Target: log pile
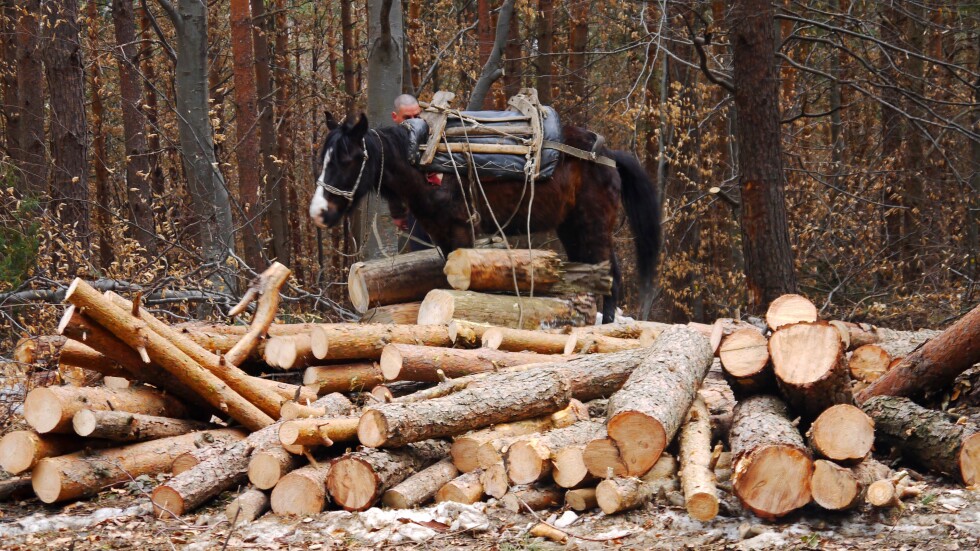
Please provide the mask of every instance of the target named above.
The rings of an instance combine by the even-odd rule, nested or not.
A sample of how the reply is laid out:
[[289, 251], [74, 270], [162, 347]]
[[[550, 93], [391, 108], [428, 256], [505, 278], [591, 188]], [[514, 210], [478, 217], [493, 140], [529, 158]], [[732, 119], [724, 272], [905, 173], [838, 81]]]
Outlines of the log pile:
[[[0, 438], [0, 468], [29, 479], [36, 496], [46, 504], [79, 499], [140, 475], [174, 474], [150, 493], [157, 516], [184, 516], [225, 491], [243, 488], [226, 510], [230, 522], [247, 522], [264, 513], [312, 515], [330, 506], [358, 512], [377, 506], [412, 508], [434, 501], [474, 502], [495, 497], [498, 505], [517, 513], [560, 506], [615, 514], [660, 501], [683, 505], [692, 518], [705, 523], [729, 510], [732, 496], [761, 519], [780, 518], [811, 502], [830, 510], [900, 506], [902, 497], [914, 494], [904, 477], [872, 458], [872, 447], [894, 446], [916, 465], [973, 486], [980, 476], [980, 428], [883, 392], [899, 387], [887, 366], [904, 347], [890, 344], [915, 335], [851, 324], [821, 321], [805, 297], [791, 296], [772, 304], [764, 328], [735, 320], [719, 320], [715, 325], [636, 323], [551, 327], [585, 319], [568, 298], [534, 297], [564, 306], [541, 310], [530, 301], [511, 307], [466, 306], [478, 294], [470, 290], [429, 289], [418, 311], [430, 324], [273, 324], [284, 268], [273, 266], [254, 286], [255, 313], [250, 325], [170, 325], [141, 308], [138, 301], [99, 292], [80, 279], [71, 284], [60, 336], [34, 339], [19, 351], [97, 374], [79, 379], [90, 386], [42, 386], [29, 393], [22, 410], [29, 428]], [[498, 293], [514, 282], [521, 291], [557, 289], [570, 268], [555, 257], [515, 254], [497, 248], [491, 253], [465, 251], [445, 271], [450, 283]], [[919, 374], [946, 357], [962, 367], [980, 361], [972, 344], [980, 340], [970, 314], [954, 326], [955, 336], [928, 334], [948, 347], [969, 342], [959, 353], [926, 344], [893, 368]], [[376, 295], [378, 267], [360, 266], [365, 307], [386, 308], [384, 296], [418, 299], [417, 295], [390, 288]], [[265, 372], [302, 373], [302, 385], [256, 377], [255, 365]], [[942, 372], [927, 378], [931, 389], [950, 380], [953, 368], [944, 362]], [[521, 269], [502, 280], [494, 279], [508, 261]], [[488, 317], [461, 315], [481, 308], [495, 311]], [[434, 296], [450, 307], [435, 317]], [[121, 376], [130, 382], [122, 387], [106, 378]], [[508, 302], [515, 296], [483, 295]]]

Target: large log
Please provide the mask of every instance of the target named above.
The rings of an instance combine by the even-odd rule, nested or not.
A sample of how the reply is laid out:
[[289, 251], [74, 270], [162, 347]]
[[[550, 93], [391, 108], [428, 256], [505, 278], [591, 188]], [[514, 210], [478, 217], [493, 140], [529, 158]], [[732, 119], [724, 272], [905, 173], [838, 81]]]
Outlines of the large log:
[[589, 419], [588, 409], [579, 400], [571, 399], [567, 407], [557, 412], [540, 417], [502, 424], [468, 433], [455, 439], [451, 448], [451, 454], [456, 468], [463, 472], [469, 472], [480, 468], [478, 453], [481, 446], [498, 439], [508, 438], [526, 435], [569, 426], [579, 421]]
[[233, 527], [242, 524], [251, 522], [255, 520], [270, 509], [270, 498], [265, 492], [255, 489], [249, 489], [242, 493], [229, 503], [225, 510], [226, 517], [229, 523]]
[[75, 433], [81, 437], [100, 438], [120, 442], [131, 442], [176, 436], [191, 432], [217, 428], [207, 423], [175, 418], [139, 414], [122, 411], [104, 411], [85, 409], [74, 414], [72, 425]]
[[384, 377], [378, 365], [371, 361], [334, 365], [308, 367], [304, 372], [303, 382], [305, 386], [315, 389], [317, 393], [321, 395], [337, 392], [357, 392], [368, 391], [384, 382]]
[[285, 475], [276, 485], [271, 494], [271, 503], [272, 511], [279, 515], [310, 515], [320, 513], [324, 509], [326, 502], [326, 481], [332, 465], [326, 461], [297, 469]]
[[813, 450], [820, 456], [841, 463], [852, 464], [862, 461], [871, 452], [875, 435], [874, 424], [869, 416], [859, 408], [848, 404], [839, 404], [827, 409], [815, 419], [807, 433], [808, 440]]
[[853, 402], [850, 377], [845, 355], [844, 345], [837, 330], [829, 324], [821, 322], [802, 322], [794, 324], [785, 325], [773, 333], [769, 341], [769, 349], [777, 382], [789, 405], [798, 413], [810, 421], [826, 409], [837, 404], [848, 404]]
[[359, 323], [390, 324], [415, 325], [417, 321], [418, 311], [421, 305], [421, 301], [398, 304], [394, 304], [372, 308], [362, 314]]
[[23, 408], [24, 417], [30, 426], [40, 434], [50, 433], [73, 434], [72, 421], [74, 415], [84, 409], [107, 411], [120, 411], [179, 418], [187, 415], [187, 408], [177, 399], [156, 390], [148, 388], [110, 389], [102, 387], [75, 387], [66, 386], [34, 388], [26, 397]]
[[550, 371], [528, 371], [496, 374], [483, 379], [483, 385], [475, 389], [467, 389], [445, 397], [412, 404], [392, 403], [375, 406], [362, 415], [358, 431], [358, 438], [362, 444], [372, 447], [396, 447], [426, 439], [457, 435], [470, 430], [504, 422], [517, 421], [555, 412], [567, 406], [571, 398], [569, 384], [563, 376]]
[[313, 352], [316, 358], [322, 360], [348, 360], [379, 359], [385, 346], [390, 343], [413, 344], [447, 347], [452, 345], [446, 325], [333, 324], [316, 325], [311, 332], [311, 343]]
[[874, 420], [876, 440], [882, 445], [894, 446], [907, 458], [936, 472], [951, 476], [971, 487], [980, 480], [980, 427], [969, 422], [963, 424], [953, 422], [942, 412], [924, 408], [903, 397], [876, 396], [863, 403], [863, 410]]
[[437, 289], [429, 292], [424, 299], [419, 311], [418, 324], [446, 324], [455, 319], [459, 319], [511, 328], [536, 329], [566, 325], [584, 325], [594, 323], [596, 310], [595, 299], [585, 295], [568, 299], [541, 297], [518, 297], [478, 293], [467, 291], [450, 291]]
[[648, 351], [646, 358], [618, 391], [609, 399], [607, 429], [608, 437], [615, 442], [630, 475], [637, 476], [644, 474], [655, 464], [663, 450], [676, 434], [712, 363], [713, 356], [708, 338], [685, 327], [674, 327], [663, 332]]
[[[224, 357], [226, 363], [232, 365], [241, 365], [257, 347], [260, 339], [266, 336], [277, 312], [280, 300], [280, 289], [286, 282], [291, 272], [288, 268], [278, 262], [273, 262], [268, 268], [261, 273], [251, 285], [239, 303], [229, 311], [229, 317], [235, 317], [243, 312], [250, 302], [255, 300], [257, 304], [249, 329]], [[245, 391], [238, 389], [230, 380], [224, 379], [239, 392], [245, 395]], [[267, 411], [270, 415], [275, 414]]]
[[746, 396], [771, 391], [775, 385], [775, 381], [769, 359], [768, 340], [756, 328], [752, 327], [737, 330], [724, 338], [719, 346], [718, 355], [727, 380], [732, 389], [741, 396]]
[[541, 331], [495, 327], [489, 327], [483, 333], [481, 339], [483, 348], [515, 352], [529, 351], [544, 354], [564, 354], [568, 336], [561, 334], [546, 333]]
[[476, 349], [472, 350], [400, 344], [390, 344], [385, 346], [379, 361], [382, 373], [387, 381], [409, 381], [438, 382], [447, 377], [452, 379], [483, 372], [496, 371], [500, 368], [555, 360], [554, 356], [529, 352], [509, 352], [487, 349]]
[[389, 450], [367, 449], [346, 454], [333, 462], [326, 483], [326, 488], [335, 503], [346, 510], [353, 511], [363, 511], [374, 505], [382, 496], [385, 491], [393, 487], [415, 473], [444, 458], [450, 449], [448, 443], [436, 440], [429, 440], [410, 444], [402, 448]]
[[664, 454], [660, 457], [655, 465], [641, 478], [611, 478], [600, 482], [596, 489], [596, 502], [605, 514], [609, 515], [637, 508], [652, 500], [678, 488], [677, 473], [678, 463], [672, 456]]
[[558, 450], [569, 446], [582, 445], [593, 439], [603, 424], [599, 421], [584, 420], [564, 428], [551, 430], [536, 437], [530, 437], [524, 438], [510, 445], [507, 450], [505, 460], [509, 480], [515, 484], [528, 484], [538, 481], [552, 473], [552, 458]]
[[470, 505], [481, 500], [484, 494], [484, 490], [483, 485], [480, 479], [481, 471], [473, 471], [468, 473], [464, 473], [443, 485], [436, 493], [435, 500], [438, 503], [449, 501]]
[[813, 469], [812, 462], [801, 435], [789, 418], [786, 405], [776, 397], [769, 395], [756, 395], [741, 401], [736, 407], [730, 437], [731, 448], [733, 455], [733, 490], [744, 506], [762, 518], [778, 518], [809, 503], [811, 496], [810, 481]]
[[787, 294], [779, 297], [770, 304], [765, 317], [767, 325], [774, 331], [785, 325], [803, 322], [815, 322], [818, 318], [818, 311], [811, 301], [798, 294]]
[[371, 307], [416, 301], [421, 300], [431, 289], [450, 288], [442, 271], [445, 261], [437, 249], [428, 249], [365, 262], [358, 262], [351, 266], [348, 278], [348, 292], [350, 300], [356, 311], [363, 314]]
[[150, 357], [195, 392], [206, 399], [210, 405], [221, 411], [226, 411], [237, 421], [252, 430], [257, 430], [272, 423], [272, 418], [239, 394], [226, 383], [195, 361], [169, 341], [148, 327], [146, 317], [137, 318], [109, 301], [83, 280], [75, 279], [66, 293], [67, 299], [80, 308], [84, 308], [87, 315], [132, 347]]
[[830, 461], [820, 459], [815, 461], [813, 475], [811, 481], [811, 488], [813, 500], [821, 507], [830, 510], [843, 510], [852, 508], [863, 502], [868, 487], [876, 481], [889, 477], [891, 473], [889, 468], [873, 459], [869, 459], [853, 467], [842, 467]]
[[457, 477], [460, 473], [449, 458], [440, 461], [407, 478], [407, 479], [385, 492], [382, 498], [382, 503], [386, 506], [398, 509], [410, 509], [428, 502], [434, 498], [439, 489]]
[[715, 478], [711, 463], [712, 456], [710, 414], [703, 400], [699, 397], [693, 403], [688, 413], [687, 420], [680, 433], [680, 474], [686, 509], [691, 517], [701, 521], [711, 520], [718, 514], [719, 504]]
[[[249, 375], [236, 366], [248, 353], [239, 349], [238, 357], [231, 356], [236, 350], [232, 349], [227, 357], [221, 357], [209, 351], [170, 326], [155, 317], [145, 309], [139, 308], [135, 318], [144, 322], [150, 331], [168, 342], [192, 360], [216, 376], [245, 400], [262, 411], [271, 420], [277, 416], [284, 398], [261, 381]], [[132, 303], [110, 291], [104, 294], [112, 303], [121, 309], [132, 308]], [[255, 431], [261, 426], [248, 427]], [[263, 421], [262, 427], [270, 423]], [[246, 335], [243, 339], [252, 338]]]
[[42, 459], [67, 454], [88, 447], [105, 447], [106, 444], [98, 441], [86, 441], [67, 435], [40, 435], [32, 431], [21, 430], [9, 432], [0, 439], [0, 469], [14, 475], [29, 471]]
[[980, 306], [977, 306], [938, 336], [904, 358], [900, 363], [871, 385], [856, 395], [856, 399], [860, 404], [875, 396], [883, 395], [917, 397], [931, 391], [947, 388], [958, 375], [980, 361]]
[[233, 429], [224, 429], [216, 431], [205, 431], [97, 451], [83, 451], [57, 457], [45, 458], [38, 462], [32, 473], [32, 485], [37, 496], [45, 503], [53, 503], [93, 495], [104, 488], [143, 475], [154, 475], [168, 470], [175, 457], [195, 448], [205, 434], [214, 437]]

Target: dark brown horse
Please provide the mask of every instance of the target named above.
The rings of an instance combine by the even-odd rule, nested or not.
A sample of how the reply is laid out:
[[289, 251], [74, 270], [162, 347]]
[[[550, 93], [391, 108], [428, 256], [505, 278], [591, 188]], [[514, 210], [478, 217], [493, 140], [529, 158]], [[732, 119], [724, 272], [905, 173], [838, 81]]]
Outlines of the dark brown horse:
[[[367, 118], [362, 114], [357, 122], [339, 125], [328, 116], [328, 133], [315, 161], [317, 187], [310, 208], [310, 216], [320, 226], [334, 226], [368, 193], [376, 191], [389, 200], [400, 200], [407, 206], [438, 247], [446, 254], [456, 249], [473, 246], [474, 234], [498, 233], [498, 222], [510, 236], [530, 232], [556, 230], [570, 261], [587, 263], [610, 262], [614, 282], [611, 296], [603, 297], [603, 321], [612, 322], [621, 292], [621, 273], [613, 246], [619, 203], [623, 204], [635, 241], [638, 273], [645, 300], [650, 294], [661, 240], [660, 206], [656, 190], [636, 158], [629, 153], [602, 148], [597, 152], [616, 161], [616, 169], [562, 154], [551, 178], [535, 181], [532, 187], [523, 181], [492, 181], [482, 178], [470, 185], [464, 166], [460, 168], [462, 180], [447, 174], [441, 186], [435, 187], [427, 181], [424, 173], [412, 165], [406, 157], [409, 135], [407, 128], [397, 126], [369, 131]], [[588, 151], [592, 149], [595, 136], [581, 128], [565, 127], [563, 131], [564, 144]]]

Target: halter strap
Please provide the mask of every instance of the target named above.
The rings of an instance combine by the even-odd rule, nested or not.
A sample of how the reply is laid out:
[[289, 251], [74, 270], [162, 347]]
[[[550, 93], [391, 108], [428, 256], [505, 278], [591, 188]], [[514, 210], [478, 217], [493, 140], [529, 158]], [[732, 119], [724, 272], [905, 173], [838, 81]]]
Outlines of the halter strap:
[[[362, 140], [362, 147], [364, 155], [358, 176], [353, 187], [350, 191], [342, 190], [328, 184], [324, 181], [325, 166], [317, 180], [316, 185], [325, 191], [332, 194], [337, 195], [346, 199], [351, 202], [362, 180], [365, 168], [369, 159], [369, 153], [366, 144], [366, 135]], [[377, 131], [373, 129], [371, 131], [378, 137], [381, 156], [381, 164], [376, 192], [380, 194], [380, 189], [383, 178], [384, 162], [384, 148], [383, 143]]]

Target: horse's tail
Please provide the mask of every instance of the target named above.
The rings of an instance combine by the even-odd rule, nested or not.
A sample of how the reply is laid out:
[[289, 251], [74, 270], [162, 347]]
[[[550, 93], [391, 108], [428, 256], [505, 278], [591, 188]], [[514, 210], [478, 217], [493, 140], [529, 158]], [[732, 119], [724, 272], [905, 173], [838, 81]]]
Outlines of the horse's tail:
[[653, 183], [634, 155], [623, 151], [611, 151], [610, 156], [616, 161], [622, 184], [622, 199], [628, 222], [635, 240], [637, 269], [640, 280], [641, 298], [642, 303], [641, 312], [642, 319], [647, 319], [653, 298], [653, 282], [661, 245], [661, 206], [657, 191]]

